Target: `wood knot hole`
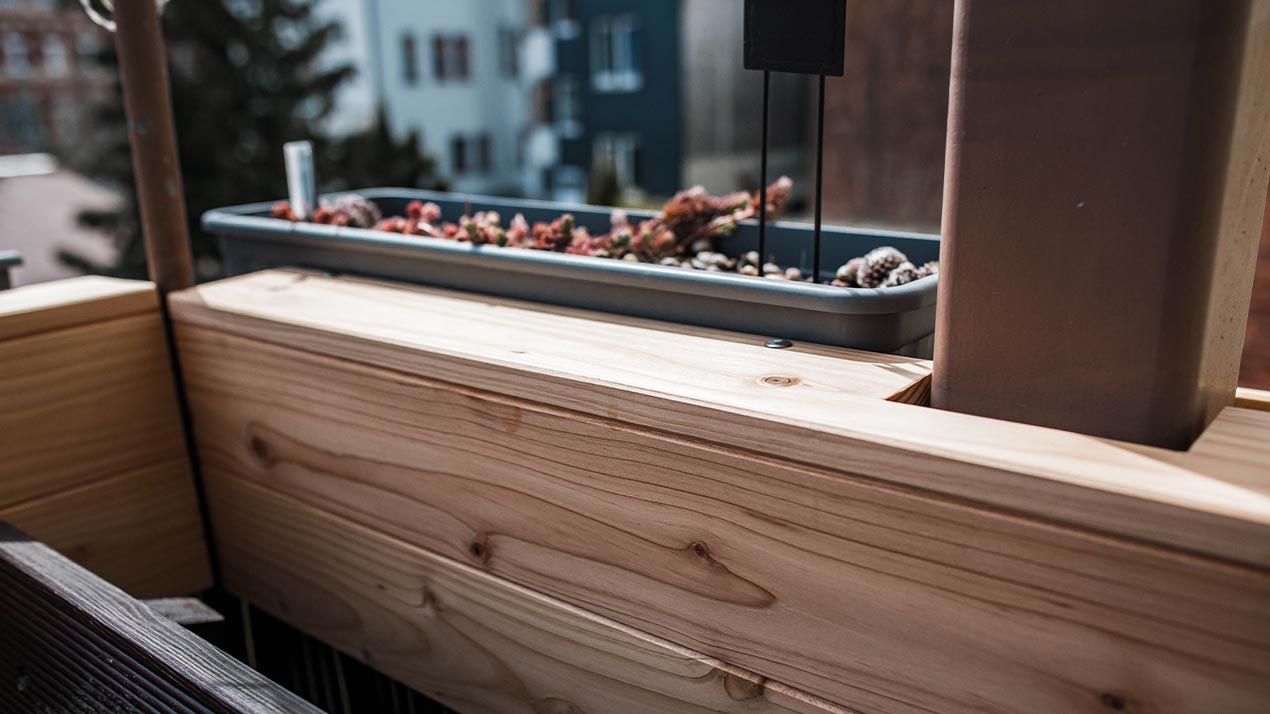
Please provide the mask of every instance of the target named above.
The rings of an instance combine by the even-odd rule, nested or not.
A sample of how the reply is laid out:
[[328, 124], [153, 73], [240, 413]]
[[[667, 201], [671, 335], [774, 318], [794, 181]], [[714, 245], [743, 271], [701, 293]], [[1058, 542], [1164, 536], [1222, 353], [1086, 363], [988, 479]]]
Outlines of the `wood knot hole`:
[[1125, 698], [1114, 694], [1105, 693], [1100, 696], [1101, 704], [1111, 710], [1119, 712], [1128, 710], [1128, 703]]
[[693, 542], [690, 547], [691, 551], [698, 557], [704, 559], [709, 558], [709, 551], [707, 545], [701, 542]]
[[261, 461], [267, 464], [272, 464], [274, 461], [274, 456], [269, 444], [264, 438], [257, 434], [251, 434], [249, 441], [249, 447], [251, 452]]
[[472, 540], [469, 545], [469, 553], [474, 560], [483, 565], [489, 559], [489, 546], [485, 537], [483, 536]]
[[776, 375], [770, 375], [761, 378], [760, 382], [765, 385], [779, 387], [789, 387], [799, 384], [801, 380], [795, 377]]

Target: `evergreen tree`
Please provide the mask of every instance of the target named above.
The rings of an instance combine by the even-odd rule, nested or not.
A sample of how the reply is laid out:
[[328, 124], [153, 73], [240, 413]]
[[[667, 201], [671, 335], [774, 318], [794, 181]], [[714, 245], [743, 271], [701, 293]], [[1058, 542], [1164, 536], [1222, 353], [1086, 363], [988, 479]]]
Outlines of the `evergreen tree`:
[[[288, 140], [312, 139], [325, 189], [387, 185], [428, 185], [433, 163], [423, 155], [415, 135], [398, 142], [390, 134], [381, 110], [376, 124], [360, 135], [334, 140], [323, 135], [323, 122], [333, 109], [337, 88], [355, 73], [351, 66], [328, 67], [318, 60], [342, 36], [341, 26], [318, 17], [314, 2], [302, 0], [172, 0], [163, 11], [163, 28], [169, 52], [169, 75], [192, 244], [199, 279], [213, 278], [220, 273], [219, 252], [214, 240], [204, 234], [197, 223], [202, 213], [212, 208], [284, 197], [286, 188], [281, 146]], [[92, 137], [71, 165], [91, 177], [118, 188], [124, 200], [118, 211], [83, 213], [80, 220], [105, 232], [120, 249], [115, 265], [101, 266], [76, 255], [62, 255], [64, 261], [85, 271], [133, 277], [145, 275], [145, 262], [122, 99], [117, 95], [96, 109]], [[112, 46], [102, 53], [102, 63], [112, 69], [118, 64]]]

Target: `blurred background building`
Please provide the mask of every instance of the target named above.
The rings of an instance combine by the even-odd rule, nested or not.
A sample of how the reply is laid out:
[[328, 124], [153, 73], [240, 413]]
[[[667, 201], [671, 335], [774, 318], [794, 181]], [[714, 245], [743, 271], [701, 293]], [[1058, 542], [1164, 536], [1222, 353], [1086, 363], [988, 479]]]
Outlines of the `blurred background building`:
[[0, 154], [70, 149], [81, 130], [91, 128], [83, 125], [90, 106], [106, 96], [112, 78], [91, 60], [108, 36], [88, 20], [80, 8], [55, 0], [0, 0]]
[[[168, 0], [164, 16], [179, 140], [200, 277], [214, 277], [219, 271], [216, 246], [197, 231], [198, 213], [213, 206], [276, 199], [285, 194], [280, 145], [287, 140], [314, 139], [324, 188], [331, 191], [373, 185], [407, 185], [469, 192], [625, 205], [655, 205], [681, 188], [699, 183], [715, 194], [758, 186], [762, 75], [742, 68], [742, 0], [296, 0]], [[76, 0], [0, 0], [0, 158], [0, 229], [0, 248], [21, 248], [27, 259], [16, 280], [29, 283], [86, 269], [134, 276], [144, 271], [110, 36], [87, 19]], [[875, 0], [848, 3], [845, 76], [827, 82], [824, 216], [834, 222], [937, 231], [940, 217], [954, 0]], [[794, 217], [806, 216], [814, 168], [815, 86], [812, 78], [778, 74], [772, 80], [770, 175], [794, 178]], [[1248, 343], [1270, 365], [1270, 317], [1250, 326]], [[1262, 272], [1253, 310], [1269, 316], [1270, 282]]]

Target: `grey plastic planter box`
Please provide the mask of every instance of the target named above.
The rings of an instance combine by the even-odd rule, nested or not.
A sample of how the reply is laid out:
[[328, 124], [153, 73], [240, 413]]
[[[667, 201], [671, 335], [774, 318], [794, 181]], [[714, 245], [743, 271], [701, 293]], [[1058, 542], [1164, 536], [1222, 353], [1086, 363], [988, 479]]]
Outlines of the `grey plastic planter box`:
[[[270, 217], [271, 202], [208, 211], [202, 218], [204, 229], [219, 237], [230, 275], [275, 267], [293, 266], [386, 278], [514, 298], [873, 351], [921, 355], [928, 353], [934, 326], [937, 275], [888, 289], [850, 289], [531, 250], [486, 246], [362, 229], [292, 222]], [[530, 222], [549, 221], [566, 212], [595, 234], [609, 231], [611, 209], [597, 207], [387, 188], [357, 191], [378, 205], [385, 216], [402, 215], [411, 200], [435, 201], [448, 221], [458, 220], [468, 202], [472, 211], [497, 210], [505, 222], [519, 212]], [[825, 228], [822, 264], [827, 271], [878, 246], [891, 244], [907, 254], [916, 265], [939, 257], [938, 235], [875, 230]], [[768, 250], [780, 264], [810, 270], [813, 235], [809, 225], [777, 222], [768, 225]], [[757, 248], [757, 224], [749, 221], [718, 247], [732, 257]], [[629, 211], [632, 222], [651, 216], [650, 212]]]

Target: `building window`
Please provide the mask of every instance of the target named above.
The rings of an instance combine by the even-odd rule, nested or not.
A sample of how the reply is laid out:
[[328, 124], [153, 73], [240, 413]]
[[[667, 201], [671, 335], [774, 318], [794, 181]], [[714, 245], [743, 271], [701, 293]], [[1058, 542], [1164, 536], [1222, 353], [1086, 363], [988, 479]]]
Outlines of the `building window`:
[[554, 199], [561, 202], [580, 203], [584, 201], [586, 196], [587, 173], [581, 166], [561, 165], [552, 170], [549, 179], [549, 189]]
[[461, 136], [456, 136], [451, 139], [450, 146], [450, 156], [452, 169], [455, 174], [465, 174], [468, 168], [467, 159], [467, 141]]
[[641, 180], [640, 143], [638, 135], [631, 133], [606, 133], [597, 134], [593, 146], [593, 160], [596, 164], [609, 163], [613, 166], [620, 186], [625, 187], [639, 186]]
[[67, 46], [62, 37], [52, 32], [44, 36], [42, 51], [42, 67], [45, 74], [52, 77], [61, 77], [69, 74], [70, 68], [69, 54]]
[[26, 39], [22, 34], [15, 32], [8, 32], [3, 37], [4, 67], [7, 75], [13, 77], [26, 77], [30, 71], [29, 52]]
[[602, 92], [637, 92], [642, 87], [642, 75], [639, 65], [638, 49], [636, 40], [637, 20], [633, 15], [598, 16], [592, 25], [590, 39], [590, 52], [592, 68], [592, 83], [595, 90]]
[[519, 50], [520, 34], [515, 28], [504, 26], [499, 28], [499, 61], [500, 69], [504, 77], [514, 79], [519, 75]]
[[483, 174], [489, 174], [492, 170], [493, 166], [492, 145], [492, 139], [488, 132], [479, 136], [476, 141], [476, 160], [477, 170]]
[[580, 33], [580, 27], [576, 16], [575, 0], [547, 0], [546, 11], [552, 32], [557, 38], [566, 40], [576, 38]]
[[417, 84], [419, 78], [417, 49], [415, 37], [411, 34], [407, 33], [402, 36], [401, 41], [401, 57], [403, 72], [403, 82], [408, 86], [413, 86]]
[[43, 131], [44, 126], [35, 97], [28, 91], [24, 90], [0, 97], [0, 134], [11, 146], [15, 146], [24, 151], [46, 147]]
[[542, 79], [534, 85], [531, 96], [533, 119], [536, 124], [547, 124], [554, 121], [554, 83], [549, 79]]
[[470, 54], [469, 42], [467, 37], [462, 35], [449, 36], [445, 35], [435, 35], [433, 39], [433, 55], [434, 75], [440, 81], [469, 79], [471, 75]]
[[552, 120], [559, 134], [566, 138], [575, 138], [582, 134], [581, 113], [581, 92], [577, 76], [571, 75], [560, 75], [555, 78], [552, 91], [554, 100], [552, 107], [553, 112]]

